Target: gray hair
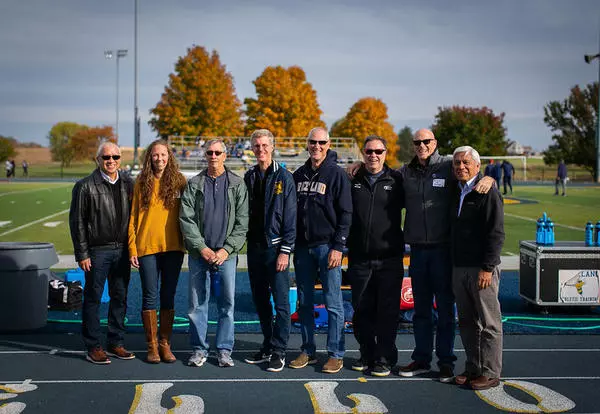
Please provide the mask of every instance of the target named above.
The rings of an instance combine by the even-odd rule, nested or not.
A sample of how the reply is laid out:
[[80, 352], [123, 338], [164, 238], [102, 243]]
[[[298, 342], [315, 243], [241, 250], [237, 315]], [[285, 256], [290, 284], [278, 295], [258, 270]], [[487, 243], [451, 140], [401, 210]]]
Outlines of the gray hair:
[[251, 135], [251, 143], [253, 143], [259, 138], [264, 137], [268, 137], [271, 145], [274, 146], [274, 137], [272, 133], [267, 129], [259, 129], [254, 131]]
[[458, 153], [465, 153], [471, 156], [472, 159], [479, 164], [481, 164], [480, 157], [479, 153], [472, 147], [470, 146], [461, 146], [457, 148], [456, 148], [453, 153], [453, 157]]
[[326, 139], [329, 140], [330, 138], [329, 134], [326, 128], [320, 127], [316, 127], [312, 129], [311, 129], [309, 133], [308, 134], [307, 139], [311, 139], [314, 134], [318, 131], [324, 131], [326, 135]]
[[380, 141], [383, 145], [386, 150], [387, 150], [387, 144], [386, 140], [382, 137], [377, 135], [370, 135], [366, 137], [364, 142], [363, 145], [363, 149], [366, 147], [367, 143], [371, 142], [372, 141]]
[[219, 138], [215, 138], [207, 141], [204, 146], [204, 149], [208, 149], [211, 146], [216, 143], [220, 143], [222, 148], [223, 152], [227, 153], [227, 149], [225, 144], [223, 140]]
[[105, 147], [110, 145], [115, 147], [119, 151], [119, 155], [121, 155], [121, 151], [119, 146], [113, 142], [108, 140], [104, 140], [99, 144], [96, 155], [96, 159], [102, 155]]

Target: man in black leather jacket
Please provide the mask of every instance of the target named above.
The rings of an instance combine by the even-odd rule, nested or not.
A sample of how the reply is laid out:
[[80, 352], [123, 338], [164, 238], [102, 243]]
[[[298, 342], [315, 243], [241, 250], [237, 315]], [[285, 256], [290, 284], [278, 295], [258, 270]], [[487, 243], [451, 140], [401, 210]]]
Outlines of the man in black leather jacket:
[[86, 359], [95, 364], [109, 364], [110, 360], [102, 347], [100, 339], [101, 331], [98, 312], [105, 283], [107, 279], [110, 298], [108, 317], [107, 351], [117, 358], [126, 360], [135, 358], [134, 354], [126, 350], [123, 345], [125, 329], [124, 321], [126, 312], [127, 293], [130, 277], [130, 269], [127, 245], [127, 232], [133, 185], [131, 179], [119, 172], [121, 155], [119, 147], [115, 144], [107, 141], [100, 144], [95, 158], [99, 167], [88, 176], [77, 182], [73, 189], [69, 218], [70, 231], [76, 259], [81, 269], [85, 271], [85, 282], [82, 315], [82, 334], [84, 343], [87, 349]]

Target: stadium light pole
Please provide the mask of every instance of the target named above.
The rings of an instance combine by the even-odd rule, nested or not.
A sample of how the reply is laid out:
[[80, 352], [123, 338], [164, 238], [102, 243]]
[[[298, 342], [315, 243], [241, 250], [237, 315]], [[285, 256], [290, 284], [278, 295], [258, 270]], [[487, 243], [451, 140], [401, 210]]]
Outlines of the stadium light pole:
[[138, 0], [134, 0], [134, 138], [133, 161], [134, 167], [138, 162], [138, 148], [140, 144], [140, 121], [138, 113]]
[[116, 56], [114, 55], [112, 50], [105, 50], [104, 54], [106, 59], [110, 60], [115, 56], [116, 64], [116, 116], [115, 131], [115, 135], [119, 140], [119, 59], [127, 56], [127, 50], [123, 49], [118, 49], [116, 52]]

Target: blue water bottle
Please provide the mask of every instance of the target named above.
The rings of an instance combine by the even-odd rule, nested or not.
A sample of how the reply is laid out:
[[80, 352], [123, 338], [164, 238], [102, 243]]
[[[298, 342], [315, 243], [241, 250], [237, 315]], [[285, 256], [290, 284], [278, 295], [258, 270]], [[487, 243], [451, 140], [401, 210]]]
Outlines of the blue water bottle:
[[594, 228], [593, 224], [589, 221], [588, 221], [585, 228], [585, 245], [588, 246], [593, 246], [594, 242], [593, 241], [593, 236]]
[[542, 218], [538, 218], [537, 222], [536, 235], [536, 243], [539, 244], [543, 244], [543, 223]]
[[550, 218], [548, 216], [547, 224], [546, 241], [545, 245], [554, 245], [555, 238], [554, 231], [554, 224]]
[[600, 220], [596, 222], [594, 234], [595, 244], [596, 246], [600, 246]]

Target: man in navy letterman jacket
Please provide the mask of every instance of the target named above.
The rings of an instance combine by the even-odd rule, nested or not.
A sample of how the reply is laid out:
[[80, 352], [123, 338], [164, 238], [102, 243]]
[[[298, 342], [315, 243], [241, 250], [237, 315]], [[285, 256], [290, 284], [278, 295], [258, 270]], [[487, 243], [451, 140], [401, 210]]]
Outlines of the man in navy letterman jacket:
[[321, 370], [326, 373], [337, 373], [342, 369], [345, 349], [343, 302], [341, 288], [341, 270], [342, 252], [346, 244], [352, 218], [352, 204], [349, 180], [344, 170], [336, 165], [337, 154], [330, 150], [330, 140], [326, 129], [317, 126], [308, 133], [308, 144], [309, 160], [293, 174], [296, 186], [298, 207], [296, 248], [294, 256], [295, 272], [299, 298], [299, 311], [302, 339], [302, 353], [288, 365], [292, 368], [301, 368], [317, 362], [314, 338], [314, 285], [317, 274], [322, 282], [325, 304], [328, 314], [328, 332], [327, 349], [329, 358]]
[[[258, 129], [251, 136], [251, 144], [258, 163], [246, 172], [244, 180], [248, 188], [249, 200], [249, 229], [247, 237], [248, 245], [247, 255], [249, 276], [253, 298], [259, 318], [264, 339], [261, 349], [258, 353], [244, 360], [249, 364], [269, 363], [267, 370], [271, 372], [280, 372], [285, 364], [285, 356], [290, 330], [290, 315], [289, 292], [290, 285], [289, 264], [289, 257], [293, 250], [296, 236], [296, 191], [292, 174], [272, 159], [274, 148], [274, 136], [268, 129]], [[269, 298], [272, 292], [276, 313], [275, 324]]]
[[404, 241], [401, 211], [404, 207], [404, 194], [402, 173], [390, 169], [385, 163], [387, 148], [386, 141], [377, 135], [366, 137], [363, 149], [364, 163], [358, 171], [352, 182], [353, 219], [348, 243], [349, 255], [348, 275], [352, 289], [352, 299], [354, 311], [353, 323], [354, 333], [360, 347], [360, 358], [353, 364], [352, 369], [358, 371], [368, 371], [371, 375], [380, 377], [389, 375], [391, 369], [397, 362], [397, 349], [395, 343], [398, 323], [401, 288], [404, 272], [403, 263]]

